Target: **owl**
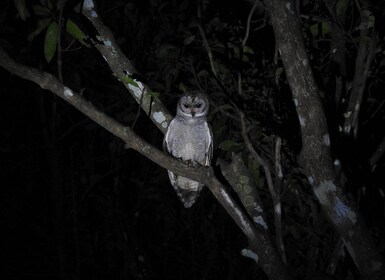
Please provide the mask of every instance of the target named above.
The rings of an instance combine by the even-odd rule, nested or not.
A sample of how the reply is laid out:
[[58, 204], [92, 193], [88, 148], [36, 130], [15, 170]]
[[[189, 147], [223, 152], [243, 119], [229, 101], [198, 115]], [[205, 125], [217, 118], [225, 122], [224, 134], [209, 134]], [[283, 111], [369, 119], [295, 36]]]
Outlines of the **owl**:
[[[209, 108], [209, 102], [207, 96], [199, 92], [188, 92], [179, 99], [177, 106], [177, 112], [175, 117], [171, 122], [165, 135], [163, 142], [164, 149], [173, 156], [184, 161], [188, 161], [194, 165], [199, 164], [205, 166], [209, 166], [212, 158], [213, 148], [213, 138], [211, 129], [206, 120]], [[197, 182], [175, 174], [168, 170], [169, 179], [184, 207], [189, 208], [194, 204], [198, 197], [204, 185]]]

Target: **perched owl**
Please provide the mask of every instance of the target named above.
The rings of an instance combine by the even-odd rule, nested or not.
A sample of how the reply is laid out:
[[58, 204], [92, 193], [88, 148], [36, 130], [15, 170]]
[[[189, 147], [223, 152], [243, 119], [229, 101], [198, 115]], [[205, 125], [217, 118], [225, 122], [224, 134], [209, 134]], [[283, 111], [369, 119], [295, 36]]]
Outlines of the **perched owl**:
[[[181, 97], [178, 102], [176, 116], [171, 122], [164, 138], [163, 145], [165, 150], [173, 156], [180, 159], [193, 163], [199, 163], [200, 165], [209, 166], [211, 161], [213, 148], [213, 139], [212, 132], [206, 120], [209, 108], [209, 103], [208, 99], [204, 94], [197, 92], [188, 92]], [[176, 175], [168, 170], [168, 172], [171, 183], [180, 199], [186, 208], [191, 207], [197, 199], [201, 190], [204, 186], [197, 182], [184, 177]]]

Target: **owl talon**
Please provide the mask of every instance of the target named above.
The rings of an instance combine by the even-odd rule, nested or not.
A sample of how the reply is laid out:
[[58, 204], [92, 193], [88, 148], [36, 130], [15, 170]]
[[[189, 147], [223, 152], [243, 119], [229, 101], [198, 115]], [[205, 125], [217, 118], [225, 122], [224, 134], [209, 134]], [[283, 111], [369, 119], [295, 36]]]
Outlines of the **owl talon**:
[[199, 165], [199, 163], [195, 161], [191, 160], [187, 160], [185, 161], [184, 161], [189, 167], [193, 167], [197, 168]]

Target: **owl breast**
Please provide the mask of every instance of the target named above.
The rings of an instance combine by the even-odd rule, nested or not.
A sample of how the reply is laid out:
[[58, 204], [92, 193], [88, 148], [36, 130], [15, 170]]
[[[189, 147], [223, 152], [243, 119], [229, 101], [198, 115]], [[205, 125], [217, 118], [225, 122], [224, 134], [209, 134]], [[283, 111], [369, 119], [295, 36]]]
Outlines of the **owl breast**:
[[194, 148], [193, 143], [186, 143], [184, 147], [182, 148], [180, 153], [182, 158], [185, 160], [189, 159], [193, 159], [194, 157], [195, 152]]
[[206, 160], [207, 143], [207, 128], [205, 124], [200, 124], [193, 127], [182, 123], [180, 123], [175, 126], [174, 134], [172, 142], [172, 155], [178, 158], [185, 160], [191, 160], [199, 163], [204, 165]]

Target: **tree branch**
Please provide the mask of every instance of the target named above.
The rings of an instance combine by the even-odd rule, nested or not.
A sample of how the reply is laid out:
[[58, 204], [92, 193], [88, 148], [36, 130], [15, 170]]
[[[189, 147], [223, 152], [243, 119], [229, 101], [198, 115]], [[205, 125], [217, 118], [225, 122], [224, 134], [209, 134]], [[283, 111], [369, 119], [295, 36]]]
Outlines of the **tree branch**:
[[241, 201], [249, 215], [258, 227], [259, 231], [266, 235], [268, 238], [268, 226], [266, 222], [266, 219], [262, 204], [258, 194], [257, 189], [253, 181], [252, 177], [243, 162], [242, 158], [240, 154], [233, 154], [231, 164], [227, 163], [223, 160], [219, 160], [219, 164], [221, 168], [223, 174], [226, 179], [230, 184], [236, 192]]
[[242, 46], [241, 50], [243, 50], [246, 45], [247, 41], [249, 37], [250, 27], [251, 20], [255, 10], [260, 2], [256, 0], [252, 7], [250, 11], [247, 19], [245, 35], [244, 39], [242, 41]]
[[203, 28], [200, 22], [197, 22], [197, 26], [201, 36], [202, 37], [203, 45], [207, 53], [210, 65], [211, 70], [216, 79], [219, 79], [219, 77], [215, 68], [212, 52], [210, 46], [208, 42]]
[[99, 33], [97, 37], [97, 41], [93, 41], [94, 45], [106, 61], [115, 76], [129, 91], [134, 98], [157, 127], [164, 133], [165, 133], [170, 122], [173, 118], [167, 109], [162, 103], [151, 91], [145, 84], [131, 76], [137, 73], [133, 61], [129, 61], [117, 44], [110, 29], [103, 24], [96, 11], [92, 0], [85, 0], [84, 3], [82, 12], [90, 21]]

